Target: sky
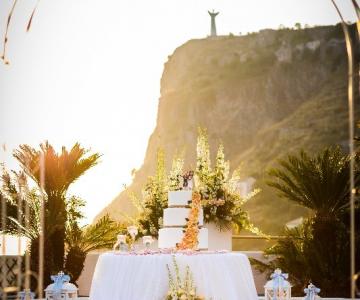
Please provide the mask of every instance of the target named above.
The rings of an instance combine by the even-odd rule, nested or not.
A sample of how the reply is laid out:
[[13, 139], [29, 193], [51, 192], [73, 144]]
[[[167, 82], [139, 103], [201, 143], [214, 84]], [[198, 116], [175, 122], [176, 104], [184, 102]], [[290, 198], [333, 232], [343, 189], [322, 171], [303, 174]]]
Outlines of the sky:
[[[37, 0], [19, 1], [12, 20], [8, 38], [8, 52], [9, 65], [0, 64], [0, 145], [6, 145], [6, 150], [0, 149], [0, 159], [9, 169], [19, 169], [11, 152], [21, 144], [28, 144], [36, 147], [46, 139], [59, 150], [63, 146], [69, 148], [77, 141], [84, 147], [102, 154], [101, 163], [89, 171], [70, 188], [69, 194], [81, 196], [87, 203], [84, 223], [90, 223], [95, 215], [123, 189], [123, 185], [131, 183], [131, 170], [140, 168], [143, 161], [149, 136], [155, 128], [161, 77], [164, 64], [175, 49], [190, 39], [207, 37], [210, 30], [210, 18], [206, 11], [214, 9], [220, 13], [216, 19], [218, 35], [244, 34], [266, 28], [278, 28], [280, 24], [291, 27], [297, 22], [312, 25], [334, 24], [340, 21], [330, 0], [124, 0], [40, 0], [29, 34], [25, 32], [28, 19]], [[4, 36], [6, 20], [13, 0], [0, 0], [0, 37]], [[346, 20], [354, 21], [355, 17], [350, 0], [337, 0]], [[1, 37], [0, 48], [4, 44]]]

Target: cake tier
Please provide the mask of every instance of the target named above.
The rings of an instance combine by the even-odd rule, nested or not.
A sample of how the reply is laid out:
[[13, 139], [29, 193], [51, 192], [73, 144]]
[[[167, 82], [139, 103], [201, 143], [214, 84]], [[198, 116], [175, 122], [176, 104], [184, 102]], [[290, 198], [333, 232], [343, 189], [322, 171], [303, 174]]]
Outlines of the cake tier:
[[[181, 242], [182, 239], [184, 234], [184, 228], [163, 228], [159, 230], [158, 248], [172, 248], [176, 247], [176, 244]], [[203, 250], [207, 250], [208, 248], [208, 232], [207, 228], [202, 228], [199, 230], [198, 241], [198, 249]]]
[[[166, 227], [182, 227], [186, 225], [187, 223], [186, 218], [188, 218], [190, 213], [191, 208], [172, 207], [164, 209], [163, 216], [163, 226]], [[200, 209], [199, 220], [199, 226], [203, 226], [203, 211], [204, 210]]]
[[192, 191], [190, 190], [185, 190], [181, 191], [169, 191], [168, 194], [168, 207], [177, 206], [186, 206], [190, 204], [192, 199]]

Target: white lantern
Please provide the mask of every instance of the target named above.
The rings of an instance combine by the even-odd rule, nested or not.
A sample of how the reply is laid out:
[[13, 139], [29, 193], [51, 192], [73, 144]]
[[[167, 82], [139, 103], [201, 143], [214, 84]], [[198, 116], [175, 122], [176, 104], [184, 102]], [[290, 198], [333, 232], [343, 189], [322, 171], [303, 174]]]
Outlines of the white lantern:
[[52, 276], [51, 275], [51, 279], [55, 282], [51, 284], [45, 289], [45, 292], [46, 300], [78, 300], [78, 288], [73, 284], [68, 281], [70, 281], [70, 277], [62, 272], [59, 272], [58, 275]]
[[126, 249], [126, 235], [122, 235], [121, 234], [117, 235], [117, 241], [114, 246], [113, 249], [114, 250], [119, 247], [120, 251], [125, 251]]
[[304, 293], [307, 295], [304, 298], [304, 300], [316, 300], [321, 298], [317, 295], [321, 290], [314, 285], [310, 282], [310, 283], [307, 288], [304, 289]]
[[291, 286], [289, 282], [285, 279], [288, 279], [288, 274], [282, 273], [281, 269], [276, 269], [272, 275], [270, 276], [271, 280], [267, 282], [265, 286], [264, 285], [265, 293], [265, 300], [290, 300], [291, 298]]

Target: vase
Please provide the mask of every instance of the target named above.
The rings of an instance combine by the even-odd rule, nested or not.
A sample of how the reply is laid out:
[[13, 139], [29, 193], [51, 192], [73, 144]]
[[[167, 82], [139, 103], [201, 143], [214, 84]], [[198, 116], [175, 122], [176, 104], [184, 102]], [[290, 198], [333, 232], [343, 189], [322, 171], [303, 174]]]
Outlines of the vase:
[[204, 227], [208, 229], [208, 249], [211, 250], [225, 250], [232, 251], [232, 229], [224, 229], [220, 230], [214, 223], [206, 223]]

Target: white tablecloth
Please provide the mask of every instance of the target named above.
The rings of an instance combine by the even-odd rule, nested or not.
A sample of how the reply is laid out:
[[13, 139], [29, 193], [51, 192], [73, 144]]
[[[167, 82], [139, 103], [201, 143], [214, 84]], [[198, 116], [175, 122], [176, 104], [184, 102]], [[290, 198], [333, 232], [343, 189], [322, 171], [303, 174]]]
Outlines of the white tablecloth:
[[[111, 253], [104, 253], [99, 257], [93, 278], [90, 295], [90, 300], [163, 300], [168, 290], [168, 275], [166, 265], [167, 263], [173, 271], [172, 254], [132, 255], [126, 255]], [[252, 273], [249, 261], [246, 255], [239, 253], [209, 253], [193, 255], [189, 255], [177, 253], [175, 256], [181, 272], [185, 270], [186, 265], [189, 266], [193, 275], [198, 294], [206, 297], [206, 300], [257, 300], [257, 296]]]

